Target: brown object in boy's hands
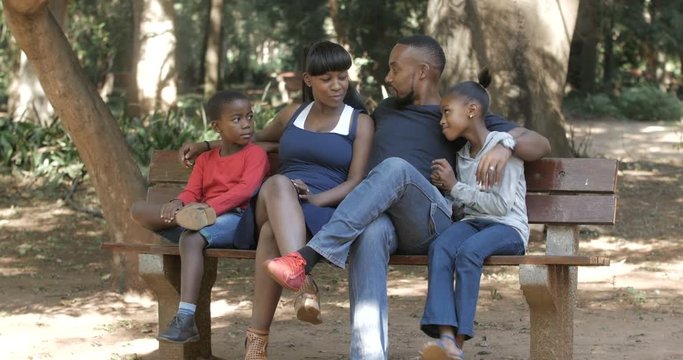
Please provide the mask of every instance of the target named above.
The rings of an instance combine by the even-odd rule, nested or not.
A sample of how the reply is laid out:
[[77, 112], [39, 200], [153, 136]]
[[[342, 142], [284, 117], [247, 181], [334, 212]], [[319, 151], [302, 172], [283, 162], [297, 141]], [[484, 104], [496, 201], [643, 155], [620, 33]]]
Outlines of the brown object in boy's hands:
[[199, 230], [204, 227], [215, 223], [216, 219], [216, 214], [214, 209], [205, 204], [199, 203], [188, 205], [178, 211], [175, 217], [177, 224], [189, 230]]

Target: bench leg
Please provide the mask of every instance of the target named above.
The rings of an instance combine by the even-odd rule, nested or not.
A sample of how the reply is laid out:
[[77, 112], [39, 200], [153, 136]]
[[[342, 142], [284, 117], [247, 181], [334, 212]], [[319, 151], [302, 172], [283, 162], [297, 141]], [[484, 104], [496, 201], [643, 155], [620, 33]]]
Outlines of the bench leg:
[[[139, 269], [141, 277], [146, 281], [157, 298], [158, 302], [158, 327], [165, 327], [176, 313], [180, 297], [180, 257], [173, 255], [139, 254]], [[174, 344], [163, 341], [159, 341], [159, 359], [175, 359], [179, 360], [203, 358], [208, 359], [212, 358], [211, 343], [211, 316], [210, 312], [211, 294], [211, 289], [216, 280], [217, 258], [204, 258], [204, 275], [202, 280], [195, 318], [200, 335], [200, 341], [186, 344]]]
[[530, 309], [530, 360], [550, 359], [567, 360], [572, 359], [573, 349], [573, 313], [575, 301], [576, 283], [576, 267], [562, 266], [520, 265], [520, 279], [521, 287]]
[[[530, 360], [550, 359], [569, 360], [573, 358], [573, 317], [577, 285], [577, 268], [573, 266], [520, 265], [520, 284], [530, 309]], [[576, 235], [576, 226], [548, 226], [547, 230], [546, 255], [575, 255], [578, 251], [578, 241]]]

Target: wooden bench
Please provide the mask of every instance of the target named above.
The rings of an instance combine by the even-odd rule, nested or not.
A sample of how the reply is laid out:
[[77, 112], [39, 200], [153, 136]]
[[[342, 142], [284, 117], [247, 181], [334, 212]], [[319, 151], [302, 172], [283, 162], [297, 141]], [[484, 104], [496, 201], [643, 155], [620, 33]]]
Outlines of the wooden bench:
[[[518, 256], [492, 256], [485, 261], [485, 265], [501, 265], [519, 266], [520, 284], [530, 309], [530, 359], [571, 359], [573, 344], [573, 314], [577, 285], [577, 266], [609, 266], [609, 258], [578, 255], [577, 225], [586, 224], [610, 225], [615, 223], [617, 166], [616, 160], [596, 159], [575, 159], [553, 158], [525, 164], [528, 215], [530, 223], [546, 225], [545, 238], [545, 254]], [[138, 253], [140, 273], [158, 298], [158, 323], [164, 327], [176, 313], [179, 298], [180, 280], [179, 251], [177, 245], [163, 245], [160, 239], [159, 244], [103, 243], [101, 249]], [[205, 253], [205, 269], [197, 310], [196, 318], [201, 338], [199, 342], [181, 345], [159, 342], [159, 359], [211, 358], [211, 317], [210, 313], [211, 289], [216, 279], [217, 259], [254, 259], [255, 252], [251, 250], [209, 249]], [[155, 151], [152, 157], [148, 179], [148, 201], [164, 202], [174, 198], [184, 186], [190, 171], [179, 165], [175, 151]], [[427, 256], [393, 255], [390, 260], [391, 265], [427, 265]], [[277, 161], [277, 154], [270, 153], [273, 169]], [[277, 354], [277, 349], [271, 349], [272, 354]]]

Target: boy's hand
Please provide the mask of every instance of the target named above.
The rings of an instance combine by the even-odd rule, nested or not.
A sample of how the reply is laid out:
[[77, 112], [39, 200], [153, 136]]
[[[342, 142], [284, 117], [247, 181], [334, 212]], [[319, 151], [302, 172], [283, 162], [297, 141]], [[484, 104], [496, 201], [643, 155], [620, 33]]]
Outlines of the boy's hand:
[[457, 182], [454, 172], [451, 166], [446, 159], [435, 159], [432, 162], [431, 170], [432, 168], [431, 180], [434, 185], [438, 188], [442, 190], [449, 191], [454, 187]]
[[477, 183], [485, 190], [491, 190], [494, 185], [501, 182], [504, 171], [505, 165], [512, 155], [512, 151], [499, 144], [483, 155], [478, 165], [476, 173]]
[[197, 156], [208, 150], [205, 142], [201, 142], [199, 143], [186, 143], [182, 145], [178, 152], [179, 160], [185, 167], [192, 167]]
[[176, 214], [183, 206], [182, 201], [175, 199], [161, 206], [160, 215], [163, 221], [167, 223], [171, 223], [174, 219]]

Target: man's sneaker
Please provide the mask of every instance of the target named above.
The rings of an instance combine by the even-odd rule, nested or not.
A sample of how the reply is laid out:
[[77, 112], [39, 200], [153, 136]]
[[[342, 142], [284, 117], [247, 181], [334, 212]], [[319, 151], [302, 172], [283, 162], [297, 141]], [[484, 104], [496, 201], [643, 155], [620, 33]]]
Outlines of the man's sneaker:
[[265, 261], [266, 268], [270, 276], [283, 287], [293, 291], [299, 291], [303, 285], [306, 279], [305, 269], [306, 261], [298, 252], [293, 252], [284, 256]]
[[200, 337], [199, 338], [198, 330], [195, 323], [193, 315], [178, 314], [172, 318], [172, 319], [165, 330], [158, 335], [157, 339], [161, 341], [165, 341], [173, 343], [179, 343], [179, 344], [198, 341]]
[[216, 220], [216, 214], [214, 209], [205, 204], [196, 203], [185, 206], [176, 213], [175, 218], [177, 224], [186, 229], [193, 230], [199, 230], [206, 226], [214, 224]]

